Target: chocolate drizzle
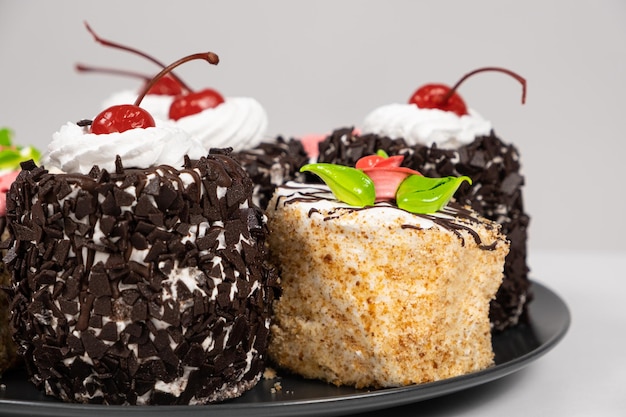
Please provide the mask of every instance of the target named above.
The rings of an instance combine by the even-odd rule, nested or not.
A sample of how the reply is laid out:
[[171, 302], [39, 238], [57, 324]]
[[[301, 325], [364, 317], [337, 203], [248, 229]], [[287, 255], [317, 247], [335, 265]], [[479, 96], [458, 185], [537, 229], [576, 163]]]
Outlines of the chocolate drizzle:
[[[431, 214], [410, 213], [384, 201], [373, 206], [361, 207], [338, 207], [328, 211], [323, 220], [328, 221], [338, 218], [346, 214], [367, 210], [387, 209], [391, 208], [405, 212], [416, 217], [431, 221], [438, 226], [455, 234], [460, 240], [462, 245], [465, 246], [465, 240], [463, 235], [460, 231], [467, 231], [481, 250], [494, 250], [498, 244], [497, 240], [487, 244], [483, 243], [481, 237], [471, 225], [477, 224], [481, 221], [475, 217], [475, 212], [453, 202], [449, 203], [441, 212]], [[328, 188], [315, 185], [307, 185], [306, 188], [285, 184], [280, 188], [295, 191], [291, 194], [283, 195], [276, 199], [275, 210], [281, 204], [288, 205], [300, 202], [313, 203], [325, 200], [334, 200]], [[422, 229], [414, 224], [403, 224], [401, 229]], [[307, 213], [310, 218], [314, 213], [321, 214], [320, 210], [313, 208]], [[485, 224], [486, 229], [493, 229], [492, 224]]]
[[13, 272], [12, 323], [19, 352], [25, 359], [32, 381], [50, 394], [66, 401], [113, 404], [184, 404], [213, 402], [235, 397], [256, 384], [264, 367], [271, 303], [277, 290], [276, 273], [266, 261], [265, 241], [267, 233], [263, 212], [250, 203], [253, 185], [239, 164], [224, 154], [211, 154], [197, 161], [188, 160], [182, 171], [169, 166], [140, 169], [124, 168], [120, 158], [114, 173], [94, 167], [88, 175], [50, 173], [42, 167], [25, 166], [8, 193], [9, 254], [5, 258]]

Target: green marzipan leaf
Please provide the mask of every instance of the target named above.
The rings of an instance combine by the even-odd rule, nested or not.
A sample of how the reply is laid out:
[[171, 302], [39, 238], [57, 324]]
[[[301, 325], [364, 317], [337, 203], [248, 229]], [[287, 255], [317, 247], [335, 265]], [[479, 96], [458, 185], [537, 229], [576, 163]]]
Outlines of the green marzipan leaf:
[[0, 146], [10, 146], [11, 144], [12, 132], [10, 129], [6, 128], [0, 128]]
[[6, 149], [0, 152], [0, 166], [14, 165], [19, 163], [21, 156], [20, 152], [16, 149]]
[[471, 184], [472, 182], [470, 178], [466, 176], [457, 177], [431, 178], [425, 177], [418, 175], [411, 175], [404, 180], [400, 185], [396, 194], [396, 200], [398, 207], [413, 213], [428, 214], [441, 210], [450, 200], [461, 184], [465, 181]]
[[20, 169], [20, 162], [32, 159], [36, 162], [38, 162], [41, 156], [40, 151], [31, 146], [26, 147], [18, 146], [13, 146], [12, 142], [13, 132], [10, 128], [0, 128], [0, 147], [5, 147], [5, 149], [0, 150], [0, 169]]
[[384, 150], [380, 149], [379, 149], [376, 154], [381, 157], [386, 158], [390, 157], [389, 156]]
[[0, 169], [18, 169], [20, 166], [20, 162], [25, 161], [32, 159], [36, 162], [40, 159], [41, 154], [36, 148], [30, 147], [25, 148], [19, 148], [7, 149], [0, 151]]
[[373, 205], [376, 197], [374, 183], [363, 171], [351, 167], [325, 163], [318, 163], [314, 164], [307, 164], [300, 169], [301, 172], [308, 171], [318, 175], [328, 186], [337, 199], [353, 206], [361, 207]]

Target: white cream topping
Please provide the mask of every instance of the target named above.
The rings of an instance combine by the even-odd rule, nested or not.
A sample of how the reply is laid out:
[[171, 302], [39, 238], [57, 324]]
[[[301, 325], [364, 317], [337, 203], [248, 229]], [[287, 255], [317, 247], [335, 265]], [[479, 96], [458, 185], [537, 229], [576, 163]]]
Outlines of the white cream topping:
[[203, 144], [207, 150], [211, 148], [218, 148], [231, 147], [235, 150], [254, 147], [263, 140], [266, 133], [268, 122], [267, 114], [259, 102], [252, 98], [226, 98], [223, 103], [212, 109], [208, 109], [196, 114], [184, 117], [176, 121], [176, 125], [186, 131]]
[[[189, 133], [204, 145], [205, 149], [231, 147], [235, 150], [254, 147], [264, 139], [268, 124], [268, 118], [265, 110], [256, 99], [244, 97], [227, 97], [223, 103], [216, 107], [196, 114], [184, 117], [174, 123]], [[157, 120], [169, 120], [169, 110], [174, 96], [149, 94], [143, 98], [140, 106], [148, 111]], [[117, 104], [131, 104], [135, 102], [138, 94], [135, 90], [125, 90], [113, 94], [101, 104], [103, 109]]]
[[447, 149], [455, 149], [465, 144], [471, 143], [478, 136], [489, 135], [493, 125], [474, 110], [468, 109], [469, 115], [459, 116], [453, 112], [444, 111], [437, 109], [422, 109], [413, 104], [389, 104], [376, 109], [366, 116], [361, 130], [363, 134], [371, 133], [389, 137], [393, 139], [404, 138], [408, 145], [422, 144], [428, 146], [435, 144], [440, 148]]
[[[280, 196], [279, 204], [297, 199], [298, 204], [294, 205], [305, 217], [309, 216], [313, 219], [322, 218], [341, 218], [341, 227], [351, 230], [364, 230], [375, 231], [381, 228], [396, 227], [404, 225], [411, 225], [424, 229], [428, 229], [434, 226], [434, 222], [429, 219], [415, 215], [386, 203], [378, 203], [373, 207], [362, 210], [336, 199], [328, 187], [323, 184], [304, 184], [293, 182], [287, 182], [285, 186], [276, 188], [275, 197]], [[322, 222], [319, 227], [334, 227], [332, 222]], [[438, 211], [435, 216], [448, 218], [451, 217]], [[343, 215], [357, 210], [359, 215]]]
[[162, 164], [170, 165], [176, 168], [182, 167], [185, 155], [197, 160], [208, 153], [203, 146], [185, 132], [175, 127], [164, 125], [150, 128], [142, 129], [131, 129], [121, 133], [112, 133], [104, 135], [98, 135], [90, 133], [74, 123], [68, 122], [55, 134], [42, 159], [42, 164], [48, 169], [55, 168], [68, 173], [81, 173], [86, 174], [96, 165], [109, 171], [115, 171], [115, 160], [117, 155], [121, 156], [124, 167], [128, 168], [132, 167], [145, 168]]

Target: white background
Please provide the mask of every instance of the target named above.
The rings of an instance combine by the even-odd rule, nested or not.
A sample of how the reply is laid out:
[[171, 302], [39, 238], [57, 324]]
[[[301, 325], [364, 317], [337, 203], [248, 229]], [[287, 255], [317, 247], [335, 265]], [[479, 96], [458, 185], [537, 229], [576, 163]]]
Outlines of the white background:
[[112, 92], [137, 86], [137, 81], [112, 76], [75, 73], [76, 62], [155, 73], [157, 68], [141, 58], [97, 45], [82, 26], [86, 19], [102, 37], [137, 47], [168, 63], [191, 53], [212, 50], [222, 58], [217, 68], [198, 61], [184, 66], [177, 72], [194, 88], [213, 86], [227, 96], [251, 96], [262, 102], [270, 117], [269, 135], [298, 135], [360, 124], [367, 113], [379, 105], [406, 101], [416, 88], [427, 82], [453, 83], [468, 71], [484, 66], [505, 66], [528, 79], [528, 103], [522, 107], [520, 84], [503, 74], [481, 74], [465, 83], [460, 92], [468, 104], [492, 122], [498, 135], [520, 148], [527, 182], [524, 200], [531, 216], [530, 247], [537, 249], [626, 249], [625, 199], [622, 163], [626, 147], [625, 121], [626, 97], [626, 2], [620, 0], [588, 1], [414, 1], [184, 1], [16, 1], [0, 0], [0, 125], [13, 128], [20, 143], [31, 143], [44, 148], [53, 134], [63, 123], [96, 116], [101, 102]]

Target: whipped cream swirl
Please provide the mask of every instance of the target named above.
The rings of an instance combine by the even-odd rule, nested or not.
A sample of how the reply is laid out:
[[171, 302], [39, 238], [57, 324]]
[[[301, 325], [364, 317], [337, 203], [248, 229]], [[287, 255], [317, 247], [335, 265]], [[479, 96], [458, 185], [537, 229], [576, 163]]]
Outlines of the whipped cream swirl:
[[176, 125], [190, 134], [204, 145], [206, 149], [231, 147], [236, 151], [246, 148], [252, 148], [263, 140], [267, 130], [268, 118], [264, 109], [258, 101], [252, 98], [226, 98], [224, 102], [214, 108], [208, 109], [196, 114], [184, 117], [176, 121]]
[[455, 149], [465, 144], [471, 143], [476, 137], [491, 134], [492, 124], [472, 109], [468, 109], [469, 115], [459, 116], [455, 113], [436, 109], [422, 109], [413, 104], [390, 104], [378, 108], [373, 111], [365, 118], [362, 130], [363, 135], [370, 133], [389, 137], [393, 139], [402, 138], [410, 145], [422, 144], [428, 146], [435, 144], [440, 148], [447, 149]]
[[[236, 151], [255, 146], [265, 139], [268, 123], [268, 118], [265, 110], [256, 99], [245, 97], [227, 97], [219, 106], [191, 115], [182, 118], [174, 122], [179, 127], [188, 132], [196, 139], [202, 143], [207, 151], [211, 148], [220, 148], [231, 147]], [[140, 106], [149, 112], [155, 120], [169, 121], [169, 108], [175, 97], [166, 95], [147, 94], [143, 99]], [[115, 105], [132, 103], [136, 100], [138, 93], [133, 90], [123, 90], [112, 95], [101, 104], [103, 109]]]
[[87, 174], [94, 165], [111, 172], [115, 171], [115, 161], [117, 154], [121, 157], [124, 167], [145, 168], [160, 165], [168, 165], [178, 168], [183, 166], [185, 154], [192, 159], [198, 159], [207, 154], [206, 148], [181, 129], [168, 125], [160, 125], [157, 120], [157, 127], [131, 129], [121, 133], [112, 133], [104, 135], [89, 134], [87, 129], [70, 122], [62, 126], [60, 130], [53, 135], [53, 139], [49, 144], [46, 152], [42, 158], [42, 163], [47, 169], [55, 168], [67, 173], [78, 173]]

